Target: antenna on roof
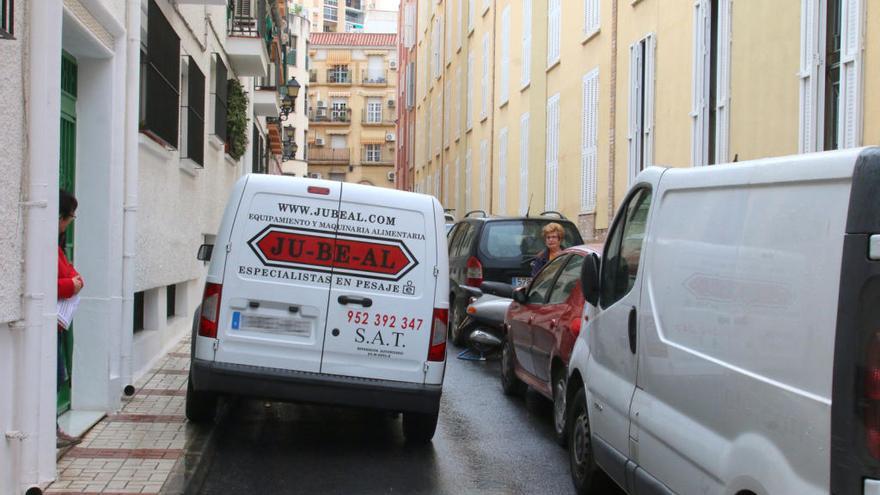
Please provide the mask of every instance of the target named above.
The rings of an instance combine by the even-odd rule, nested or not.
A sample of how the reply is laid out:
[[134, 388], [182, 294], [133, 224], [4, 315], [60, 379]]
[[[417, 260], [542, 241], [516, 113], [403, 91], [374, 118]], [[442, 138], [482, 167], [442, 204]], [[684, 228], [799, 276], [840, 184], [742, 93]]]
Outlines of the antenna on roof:
[[528, 217], [530, 213], [531, 203], [531, 202], [533, 198], [533, 192], [530, 196], [526, 214], [526, 217]]

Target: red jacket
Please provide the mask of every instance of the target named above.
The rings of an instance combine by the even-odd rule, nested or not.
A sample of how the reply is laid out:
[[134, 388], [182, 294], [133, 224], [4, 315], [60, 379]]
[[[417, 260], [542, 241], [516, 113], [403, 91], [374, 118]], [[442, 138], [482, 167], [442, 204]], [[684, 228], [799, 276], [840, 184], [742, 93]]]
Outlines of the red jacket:
[[57, 297], [60, 299], [64, 299], [72, 297], [75, 294], [73, 278], [79, 275], [75, 268], [67, 259], [62, 248], [58, 247], [58, 293]]

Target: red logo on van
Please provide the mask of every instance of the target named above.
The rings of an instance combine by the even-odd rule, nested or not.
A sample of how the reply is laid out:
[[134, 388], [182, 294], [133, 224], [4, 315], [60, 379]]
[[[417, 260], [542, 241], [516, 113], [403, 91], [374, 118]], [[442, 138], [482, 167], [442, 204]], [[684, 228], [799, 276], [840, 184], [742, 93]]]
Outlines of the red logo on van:
[[295, 268], [390, 280], [399, 280], [419, 263], [402, 241], [350, 234], [338, 234], [328, 231], [294, 228], [277, 225], [270, 225], [251, 239], [248, 243], [264, 265], [287, 268]]

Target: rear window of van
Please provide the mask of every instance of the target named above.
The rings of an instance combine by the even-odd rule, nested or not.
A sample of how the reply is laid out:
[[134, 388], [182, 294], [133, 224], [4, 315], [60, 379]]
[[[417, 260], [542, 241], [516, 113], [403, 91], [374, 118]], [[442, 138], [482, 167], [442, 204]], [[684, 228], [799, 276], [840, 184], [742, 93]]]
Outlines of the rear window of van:
[[[542, 232], [543, 227], [553, 221], [543, 220], [512, 220], [508, 221], [493, 221], [486, 224], [480, 247], [484, 254], [494, 258], [520, 258], [524, 256], [535, 256], [546, 248]], [[566, 222], [557, 222], [563, 227], [565, 234], [561, 247], [563, 249], [583, 243], [581, 236], [573, 224]]]

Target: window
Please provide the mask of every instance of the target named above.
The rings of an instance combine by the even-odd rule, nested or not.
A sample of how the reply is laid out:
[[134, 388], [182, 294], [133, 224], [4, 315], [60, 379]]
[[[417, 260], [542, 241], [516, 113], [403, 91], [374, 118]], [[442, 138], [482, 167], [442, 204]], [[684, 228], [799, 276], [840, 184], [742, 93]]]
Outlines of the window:
[[333, 98], [331, 105], [331, 121], [338, 122], [347, 122], [349, 117], [347, 101], [349, 101], [345, 98]]
[[528, 186], [529, 139], [529, 113], [525, 112], [520, 119], [520, 135], [519, 139], [520, 145], [520, 180], [519, 187], [520, 209], [520, 214], [525, 215], [529, 209]]
[[558, 168], [560, 117], [560, 94], [558, 93], [548, 98], [547, 109], [547, 130], [546, 161], [545, 210], [557, 210], [558, 180]]
[[181, 151], [181, 158], [187, 158], [200, 166], [204, 166], [204, 117], [205, 95], [205, 77], [191, 56], [186, 56], [184, 64], [184, 79], [186, 83], [186, 90], [181, 99], [183, 112], [181, 118], [182, 123], [181, 127], [186, 130], [182, 136]]
[[581, 213], [591, 213], [595, 211], [596, 201], [596, 178], [598, 163], [598, 136], [599, 76], [599, 70], [596, 68], [584, 76], [582, 81], [583, 105], [582, 109], [581, 168]]
[[471, 196], [471, 192], [473, 184], [472, 179], [472, 153], [469, 146], [466, 152], [465, 169], [465, 210], [469, 211], [472, 207]]
[[530, 75], [531, 43], [532, 21], [532, 0], [523, 0], [522, 46], [521, 86], [524, 87], [530, 83]]
[[141, 60], [141, 86], [142, 90], [141, 109], [142, 130], [172, 147], [178, 147], [180, 80], [179, 46], [180, 42], [178, 36], [154, 0], [149, 0], [146, 31], [147, 46], [142, 45]]
[[460, 193], [459, 170], [460, 168], [460, 157], [456, 154], [454, 173], [455, 174], [453, 179], [454, 185], [456, 204], [453, 206], [457, 208], [458, 201], [461, 196]]
[[166, 317], [169, 318], [176, 316], [176, 285], [170, 285], [166, 287]]
[[365, 147], [365, 154], [366, 162], [381, 162], [381, 144], [366, 144]]
[[406, 106], [410, 111], [415, 105], [415, 62], [408, 62], [405, 76], [406, 82]]
[[600, 27], [600, 4], [599, 0], [584, 0], [584, 34], [586, 38], [599, 31]]
[[366, 123], [382, 123], [382, 98], [376, 98], [372, 97], [367, 99], [367, 108]]
[[501, 214], [506, 213], [506, 206], [507, 186], [506, 182], [507, 176], [507, 164], [508, 132], [508, 127], [500, 129], [498, 142], [499, 150], [498, 154], [499, 158], [498, 166], [499, 186], [499, 196], [498, 207]]
[[548, 24], [547, 67], [551, 67], [560, 60], [561, 36], [561, 0], [549, 0]]
[[482, 139], [480, 145], [480, 180], [479, 184], [480, 198], [480, 208], [485, 211], [488, 211], [490, 206], [488, 202], [489, 196], [487, 189], [489, 181], [489, 147], [487, 139]]
[[415, 4], [410, 3], [410, 4], [405, 5], [404, 18], [404, 45], [407, 49], [411, 49], [414, 46], [416, 37], [415, 34]]
[[14, 36], [14, 0], [0, 0], [0, 39], [12, 39]]
[[555, 282], [552, 290], [546, 304], [561, 304], [567, 301], [579, 283], [584, 257], [577, 255], [571, 255], [569, 261], [562, 270]]
[[291, 38], [290, 50], [287, 55], [287, 64], [296, 68], [298, 64], [298, 36], [293, 35]]
[[474, 61], [474, 55], [469, 53], [468, 59], [467, 74], [466, 103], [465, 107], [466, 119], [466, 129], [468, 130], [472, 129], [473, 125], [472, 113], [473, 107], [472, 103], [473, 95], [473, 83]]
[[558, 256], [553, 260], [540, 271], [530, 286], [527, 298], [527, 304], [545, 304], [556, 277], [570, 255]]
[[606, 256], [602, 261], [601, 274], [600, 305], [604, 310], [626, 295], [632, 289], [636, 280], [651, 199], [651, 194], [650, 190], [643, 188], [631, 195], [629, 200], [615, 224], [607, 245]]
[[368, 58], [368, 65], [366, 79], [364, 82], [371, 83], [382, 83], [386, 82], [385, 65], [384, 57], [380, 55], [370, 55]]
[[142, 291], [134, 292], [133, 313], [133, 332], [137, 333], [145, 329], [144, 306], [144, 297], [145, 293]]
[[445, 148], [448, 148], [450, 143], [450, 131], [452, 100], [452, 82], [450, 78], [446, 78], [444, 83], [445, 87], [445, 97], [443, 103], [443, 143]]
[[468, 22], [467, 27], [469, 32], [473, 31], [474, 27], [475, 0], [468, 0]]
[[215, 53], [214, 58], [215, 69], [214, 74], [214, 91], [213, 95], [214, 107], [214, 134], [221, 140], [225, 142], [227, 138], [227, 117], [228, 113], [227, 109], [228, 97], [228, 70], [220, 56]]
[[252, 128], [252, 173], [267, 173], [267, 167], [265, 155], [266, 153], [263, 136], [255, 125]]
[[488, 117], [489, 108], [490, 62], [490, 45], [489, 34], [487, 33], [483, 35], [482, 46], [482, 67], [481, 90], [481, 108], [480, 117], [481, 121]]
[[629, 126], [628, 130], [629, 150], [628, 162], [629, 170], [629, 180], [632, 185], [639, 172], [652, 165], [653, 153], [653, 111], [654, 87], [653, 83], [654, 73], [654, 38], [652, 34], [630, 46], [630, 73]]
[[841, 6], [842, 0], [828, 0], [826, 11], [826, 29], [824, 97], [824, 120], [823, 124], [824, 130], [823, 140], [824, 150], [833, 150], [839, 148], [839, 132], [837, 124], [839, 120], [840, 86], [841, 42]]
[[509, 97], [509, 76], [510, 54], [510, 6], [508, 5], [502, 10], [501, 27], [501, 54], [500, 79], [500, 91], [499, 100], [502, 105], [508, 101]]
[[340, 135], [336, 134], [330, 136], [330, 145], [331, 149], [343, 149], [347, 148], [347, 137], [344, 135]]
[[692, 99], [692, 166], [709, 165], [727, 161], [728, 137], [729, 51], [730, 28], [729, 23], [730, 0], [701, 0], [694, 4], [693, 90]]
[[[509, 260], [534, 256], [546, 248], [544, 241], [542, 230], [552, 220], [528, 219], [498, 220], [487, 223], [481, 240], [480, 251], [492, 258], [503, 258]], [[582, 239], [574, 224], [570, 222], [559, 222], [565, 233], [561, 245], [563, 249], [582, 243]]]
[[463, 0], [457, 0], [457, 22], [454, 26], [456, 33], [456, 46], [460, 49], [462, 45], [462, 38], [461, 33], [463, 26]]
[[455, 124], [455, 139], [458, 140], [461, 133], [461, 106], [462, 99], [461, 95], [462, 81], [462, 71], [460, 65], [456, 70], [456, 77], [454, 97], [455, 105], [455, 114], [454, 118]]
[[327, 79], [327, 83], [345, 84], [349, 84], [351, 83], [349, 67], [348, 65], [334, 65], [328, 70]]

